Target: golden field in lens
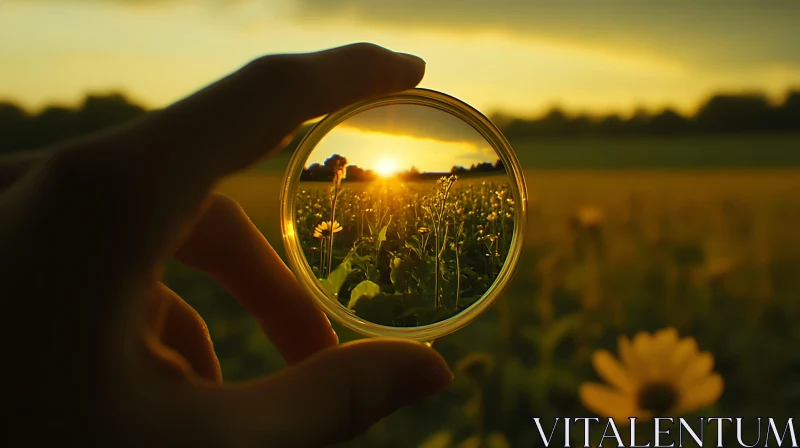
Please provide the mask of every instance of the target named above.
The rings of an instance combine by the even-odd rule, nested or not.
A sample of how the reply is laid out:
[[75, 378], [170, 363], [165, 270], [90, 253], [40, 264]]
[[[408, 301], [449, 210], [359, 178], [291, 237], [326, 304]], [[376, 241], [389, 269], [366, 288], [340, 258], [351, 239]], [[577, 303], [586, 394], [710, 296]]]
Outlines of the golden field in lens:
[[[455, 384], [446, 392], [419, 406], [395, 414], [347, 446], [423, 446], [435, 448], [470, 446], [511, 446], [539, 440], [531, 418], [615, 416], [634, 411], [640, 416], [666, 414], [785, 418], [795, 415], [800, 391], [796, 369], [800, 356], [794, 348], [800, 343], [800, 229], [800, 170], [525, 170], [530, 200], [524, 251], [514, 281], [490, 311], [460, 331], [433, 344], [456, 371]], [[217, 285], [186, 269], [173, 265], [167, 279], [207, 317], [226, 377], [234, 381], [279, 369], [284, 364], [250, 317], [240, 311]], [[283, 172], [275, 170], [247, 172], [224, 181], [217, 189], [236, 199], [281, 254], [279, 198]], [[667, 368], [676, 375], [658, 383], [645, 372]], [[686, 357], [681, 363], [661, 363], [674, 352]], [[755, 428], [744, 428], [744, 440], [755, 440]], [[338, 328], [342, 341], [356, 336]]]
[[516, 208], [507, 176], [502, 174], [473, 176], [435, 175], [430, 179], [407, 180], [389, 173], [370, 181], [347, 182], [337, 177], [327, 182], [300, 182], [294, 201], [294, 229], [301, 251], [314, 274], [328, 293], [361, 318], [380, 325], [410, 327], [432, 324], [452, 317], [481, 299], [502, 271], [514, 237]]

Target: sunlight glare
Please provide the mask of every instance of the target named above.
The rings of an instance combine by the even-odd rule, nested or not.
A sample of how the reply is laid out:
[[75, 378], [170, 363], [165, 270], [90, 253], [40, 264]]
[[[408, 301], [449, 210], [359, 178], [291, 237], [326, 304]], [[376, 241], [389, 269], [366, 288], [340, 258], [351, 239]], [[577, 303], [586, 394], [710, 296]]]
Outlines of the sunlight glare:
[[397, 164], [395, 160], [390, 158], [383, 158], [378, 161], [376, 166], [376, 170], [378, 174], [384, 177], [388, 177], [394, 175], [399, 169]]

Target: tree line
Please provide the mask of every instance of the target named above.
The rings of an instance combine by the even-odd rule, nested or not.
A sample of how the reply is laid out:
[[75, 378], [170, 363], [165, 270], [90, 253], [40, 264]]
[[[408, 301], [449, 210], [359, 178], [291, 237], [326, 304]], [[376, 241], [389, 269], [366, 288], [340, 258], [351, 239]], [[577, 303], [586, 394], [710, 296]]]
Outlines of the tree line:
[[713, 96], [699, 106], [693, 115], [683, 115], [671, 108], [667, 108], [655, 113], [640, 108], [627, 118], [614, 114], [599, 117], [586, 114], [569, 115], [557, 107], [539, 119], [522, 119], [496, 114], [491, 118], [510, 140], [541, 137], [589, 136], [593, 137], [618, 136], [655, 136], [681, 134], [756, 133], [765, 132], [800, 132], [800, 91], [789, 91], [780, 104], [772, 104], [764, 94], [719, 94]]
[[[355, 182], [372, 181], [377, 179], [381, 176], [371, 170], [362, 168], [353, 164], [348, 164], [346, 158], [338, 154], [334, 154], [322, 163], [313, 163], [301, 171], [300, 181], [310, 181], [331, 182], [334, 178], [336, 169], [340, 166], [345, 165], [345, 176], [341, 181], [346, 182]], [[413, 165], [408, 170], [396, 172], [393, 176], [398, 179], [410, 181], [429, 180], [434, 180], [444, 175], [453, 174], [461, 176], [478, 175], [485, 175], [495, 173], [505, 173], [505, 168], [502, 161], [498, 159], [495, 163], [485, 162], [470, 165], [470, 167], [454, 166], [447, 172], [422, 172]]]
[[[585, 114], [569, 115], [557, 107], [538, 119], [525, 119], [496, 114], [491, 118], [510, 140], [557, 137], [590, 136], [594, 137], [749, 132], [800, 132], [800, 91], [789, 91], [780, 104], [773, 104], [763, 94], [715, 95], [701, 105], [693, 115], [687, 116], [668, 108], [656, 113], [640, 110], [627, 119], [617, 114], [600, 117]], [[0, 102], [0, 154], [45, 146], [59, 141], [97, 131], [135, 118], [145, 113], [146, 108], [132, 102], [123, 94], [113, 93], [105, 95], [89, 95], [77, 107], [49, 106], [38, 112], [32, 112], [12, 102]], [[309, 127], [308, 125], [295, 135], [290, 147], [296, 146]]]

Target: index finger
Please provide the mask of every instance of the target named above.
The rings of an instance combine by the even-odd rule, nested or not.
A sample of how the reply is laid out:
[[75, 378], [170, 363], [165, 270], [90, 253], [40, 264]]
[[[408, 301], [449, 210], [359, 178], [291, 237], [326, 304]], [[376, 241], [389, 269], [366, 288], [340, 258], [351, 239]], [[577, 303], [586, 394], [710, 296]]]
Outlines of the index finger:
[[194, 182], [213, 181], [246, 167], [262, 157], [275, 151], [289, 134], [304, 122], [362, 100], [412, 88], [421, 80], [425, 69], [425, 62], [414, 56], [394, 52], [372, 44], [356, 44], [315, 53], [266, 56], [256, 60], [231, 75], [147, 118], [135, 128], [135, 133], [121, 133], [127, 142], [124, 146], [135, 145], [135, 159], [142, 159], [162, 168], [176, 182]]
[[[230, 76], [167, 108], [147, 115], [137, 122], [60, 148], [50, 165], [55, 173], [53, 187], [58, 200], [63, 200], [63, 185], [73, 183], [87, 186], [96, 199], [98, 194], [104, 195], [102, 201], [121, 210], [96, 210], [104, 221], [119, 215], [120, 221], [106, 226], [115, 229], [115, 239], [127, 241], [124, 257], [128, 269], [136, 267], [149, 271], [154, 260], [161, 257], [184, 221], [194, 216], [217, 180], [249, 165], [274, 151], [290, 133], [305, 121], [359, 101], [414, 87], [423, 78], [425, 63], [414, 56], [397, 53], [372, 44], [356, 44], [315, 53], [268, 56], [255, 61]], [[84, 216], [95, 220], [99, 216]]]

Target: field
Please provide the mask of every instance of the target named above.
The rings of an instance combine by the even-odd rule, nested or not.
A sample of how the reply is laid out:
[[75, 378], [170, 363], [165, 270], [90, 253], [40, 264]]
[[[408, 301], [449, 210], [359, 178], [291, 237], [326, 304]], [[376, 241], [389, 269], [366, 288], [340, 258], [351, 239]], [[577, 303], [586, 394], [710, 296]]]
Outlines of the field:
[[[592, 354], [603, 348], [616, 355], [618, 338], [673, 327], [681, 337], [693, 337], [700, 350], [709, 352], [725, 386], [720, 399], [691, 415], [788, 418], [800, 412], [800, 325], [800, 230], [800, 170], [527, 170], [525, 174], [531, 200], [524, 252], [512, 286], [491, 310], [462, 331], [434, 343], [456, 371], [456, 382], [448, 392], [387, 418], [367, 434], [345, 446], [413, 447], [427, 441], [425, 447], [532, 446], [541, 442], [532, 418], [593, 416], [578, 397], [581, 384], [599, 379], [592, 365]], [[255, 324], [220, 288], [200, 274], [172, 265], [167, 281], [206, 317], [227, 379], [247, 379], [280, 369], [284, 365]], [[281, 185], [281, 173], [257, 171], [231, 178], [218, 188], [238, 200], [281, 254], [277, 193]], [[756, 440], [755, 428], [745, 428], [745, 440]], [[343, 341], [355, 337], [341, 329]]]
[[514, 234], [516, 210], [507, 175], [461, 178], [452, 174], [436, 180], [407, 182], [391, 177], [368, 182], [300, 182], [295, 207], [295, 227], [306, 260], [325, 289], [358, 316], [378, 324], [399, 327], [410, 327], [435, 323], [459, 313], [480, 299], [494, 282], [504, 265]]

